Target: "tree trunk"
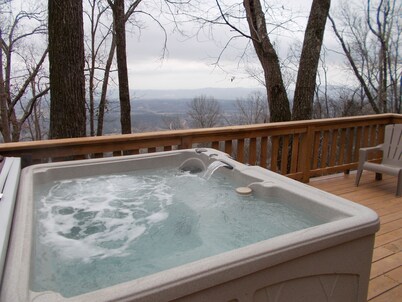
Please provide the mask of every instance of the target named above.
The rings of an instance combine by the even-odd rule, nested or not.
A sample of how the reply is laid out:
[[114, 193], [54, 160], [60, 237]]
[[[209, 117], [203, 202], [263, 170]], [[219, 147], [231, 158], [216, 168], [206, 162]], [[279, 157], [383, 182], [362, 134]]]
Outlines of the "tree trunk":
[[90, 17], [91, 31], [90, 42], [91, 46], [90, 49], [89, 62], [87, 63], [89, 68], [89, 77], [88, 81], [89, 93], [89, 126], [90, 136], [95, 136], [95, 96], [94, 98], [95, 90], [95, 71], [96, 65], [95, 67], [96, 53], [95, 45], [96, 33], [96, 28], [97, 26], [95, 18], [95, 0], [90, 4], [91, 8]]
[[251, 37], [257, 55], [264, 71], [265, 80], [268, 99], [268, 103], [270, 112], [270, 122], [290, 121], [291, 117], [289, 102], [283, 82], [278, 56], [269, 38], [267, 33], [265, 16], [259, 0], [244, 0], [243, 4], [245, 8]]
[[53, 139], [58, 138], [81, 137], [86, 135], [85, 86], [84, 68], [83, 15], [82, 0], [49, 0], [48, 6], [49, 50], [49, 65], [51, 94], [50, 117], [50, 130], [49, 137]]
[[[7, 95], [5, 88], [5, 83], [3, 73], [3, 66], [1, 63], [0, 68], [0, 115], [1, 121], [0, 128], [3, 138], [4, 142], [9, 142], [11, 141], [11, 137], [9, 121], [8, 116]], [[1, 47], [0, 52], [0, 62], [3, 62], [3, 50]], [[1, 30], [0, 31], [0, 39], [2, 39]]]
[[310, 12], [310, 15], [305, 33], [302, 51], [300, 59], [293, 104], [292, 117], [293, 120], [308, 120], [312, 118], [314, 94], [315, 93], [316, 79], [318, 66], [325, 28], [326, 21], [328, 16], [331, 2], [330, 0], [313, 0]]
[[11, 138], [13, 142], [18, 142], [20, 137], [22, 123], [19, 122], [16, 115], [15, 110], [11, 110], [9, 113], [9, 120], [11, 124], [12, 134], [11, 133]]
[[111, 6], [113, 11], [114, 31], [116, 43], [116, 52], [118, 72], [119, 90], [120, 105], [121, 115], [121, 128], [122, 134], [127, 134], [131, 133], [131, 109], [129, 91], [129, 86], [127, 64], [126, 48], [125, 25], [125, 21], [124, 0], [115, 0]]
[[95, 83], [94, 85], [95, 77], [95, 58], [93, 54], [91, 54], [91, 63], [89, 74], [89, 80], [88, 78], [89, 84], [89, 120], [90, 136], [95, 136], [95, 96], [94, 98], [95, 90]]
[[103, 79], [101, 95], [99, 104], [98, 109], [98, 117], [97, 132], [97, 136], [99, 136], [103, 135], [103, 131], [104, 117], [106, 105], [106, 99], [110, 72], [116, 47], [115, 39], [114, 35], [113, 35], [108, 57], [105, 68]]
[[387, 65], [388, 61], [387, 54], [387, 47], [385, 42], [381, 40], [381, 52], [379, 57], [381, 62], [380, 65], [380, 82], [379, 87], [380, 85], [379, 92], [380, 96], [379, 100], [382, 105], [382, 109], [383, 114], [388, 112], [387, 103], [388, 97], [387, 93], [388, 85], [387, 80], [388, 74]]

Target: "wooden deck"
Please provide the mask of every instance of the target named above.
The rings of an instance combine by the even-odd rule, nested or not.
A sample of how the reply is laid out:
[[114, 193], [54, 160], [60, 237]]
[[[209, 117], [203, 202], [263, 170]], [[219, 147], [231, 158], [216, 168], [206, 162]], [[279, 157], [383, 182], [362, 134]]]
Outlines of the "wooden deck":
[[402, 197], [395, 197], [396, 185], [396, 178], [384, 175], [382, 181], [376, 181], [373, 173], [364, 171], [359, 187], [355, 187], [354, 182], [355, 178], [355, 174], [346, 175], [340, 174], [311, 179], [309, 184], [318, 188], [366, 206], [376, 211], [380, 217], [381, 226], [379, 231], [376, 235], [375, 246], [371, 271], [368, 297], [368, 301], [373, 302], [391, 302], [402, 301]]

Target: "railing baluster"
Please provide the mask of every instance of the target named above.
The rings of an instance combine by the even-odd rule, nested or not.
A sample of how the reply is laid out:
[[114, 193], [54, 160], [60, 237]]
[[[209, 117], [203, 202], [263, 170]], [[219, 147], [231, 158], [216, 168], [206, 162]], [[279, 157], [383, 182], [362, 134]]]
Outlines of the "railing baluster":
[[213, 141], [212, 144], [212, 148], [218, 150], [219, 150], [219, 141]]
[[322, 154], [320, 167], [322, 168], [326, 168], [328, 165], [328, 154], [329, 144], [328, 146], [329, 138], [329, 131], [324, 131], [323, 134], [322, 150]]
[[259, 163], [261, 167], [266, 168], [267, 166], [267, 158], [268, 142], [268, 138], [265, 136], [261, 138], [261, 148], [260, 159], [260, 163]]
[[244, 139], [239, 139], [237, 143], [237, 158], [236, 156], [237, 161], [244, 163]]
[[190, 136], [183, 136], [181, 139], [181, 143], [179, 147], [181, 149], [187, 149], [192, 148], [192, 137]]
[[377, 125], [371, 125], [370, 130], [370, 146], [376, 146], [377, 144], [376, 138], [377, 130]]
[[359, 150], [361, 147], [362, 133], [363, 127], [357, 127], [356, 132], [355, 140], [354, 151], [354, 155], [353, 160], [356, 162], [358, 162], [359, 158]]
[[291, 166], [290, 173], [296, 173], [299, 159], [299, 136], [298, 134], [294, 134], [292, 140], [292, 149]]
[[257, 153], [256, 146], [256, 138], [250, 138], [249, 156], [249, 164], [251, 165], [255, 165], [256, 163], [256, 151]]
[[313, 156], [312, 170], [313, 169], [317, 169], [320, 156], [320, 151], [321, 135], [321, 131], [317, 131], [315, 134], [314, 139]]
[[345, 145], [346, 141], [346, 129], [341, 129], [341, 133], [339, 147], [339, 159], [338, 164], [340, 165], [344, 164]]
[[386, 125], [379, 125], [378, 135], [378, 139], [376, 143], [376, 145], [378, 145], [384, 142], [385, 126]]
[[312, 148], [314, 136], [315, 129], [314, 126], [310, 125], [308, 127], [307, 125], [307, 130], [302, 140], [302, 143], [300, 157], [300, 170], [302, 173], [302, 181], [307, 183], [309, 181], [310, 177], [311, 166], [312, 152]]
[[347, 151], [347, 156], [346, 160], [348, 164], [351, 163], [352, 163], [353, 157], [354, 138], [354, 128], [348, 128], [347, 135], [347, 147], [346, 145]]
[[278, 172], [278, 161], [279, 143], [279, 138], [278, 136], [274, 136], [272, 137], [271, 138], [272, 143], [271, 156], [271, 161], [270, 170], [275, 171], [273, 172]]
[[338, 143], [338, 129], [334, 129], [332, 132], [331, 146], [331, 150], [330, 157], [329, 166], [334, 166], [336, 163], [337, 148], [338, 146], [337, 141]]
[[289, 135], [284, 135], [286, 136], [283, 136], [282, 152], [281, 157], [281, 173], [283, 174], [287, 174], [288, 172], [288, 163], [289, 145]]
[[365, 126], [363, 129], [363, 138], [362, 147], [367, 147], [369, 146], [368, 142], [369, 138], [369, 134], [370, 126]]
[[231, 157], [232, 153], [232, 140], [227, 140], [223, 143], [225, 143], [225, 153], [229, 154]]

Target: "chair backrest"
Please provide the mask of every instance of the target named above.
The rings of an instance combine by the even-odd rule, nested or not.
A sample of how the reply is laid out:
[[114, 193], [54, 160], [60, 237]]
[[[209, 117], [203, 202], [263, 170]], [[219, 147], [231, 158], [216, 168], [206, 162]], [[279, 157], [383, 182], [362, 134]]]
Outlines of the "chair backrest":
[[392, 125], [387, 125], [385, 128], [384, 143], [382, 148], [383, 152], [383, 158], [382, 163], [399, 167], [402, 167], [402, 124], [394, 124]]

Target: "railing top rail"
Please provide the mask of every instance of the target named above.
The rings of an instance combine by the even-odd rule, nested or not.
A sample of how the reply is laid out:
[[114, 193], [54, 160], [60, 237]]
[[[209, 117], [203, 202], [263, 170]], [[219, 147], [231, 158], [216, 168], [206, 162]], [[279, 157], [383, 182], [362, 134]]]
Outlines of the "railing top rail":
[[229, 126], [212, 128], [176, 130], [148, 132], [143, 133], [111, 135], [92, 137], [70, 138], [36, 141], [9, 143], [0, 144], [0, 152], [13, 150], [16, 151], [28, 148], [31, 149], [42, 149], [78, 145], [86, 145], [108, 143], [113, 142], [117, 143], [130, 141], [155, 140], [162, 138], [167, 139], [173, 139], [188, 136], [193, 136], [191, 137], [214, 135], [216, 138], [219, 134], [257, 132], [262, 131], [288, 130], [291, 132], [305, 132], [308, 127], [320, 127], [331, 126], [338, 127], [339, 124], [353, 126], [353, 124], [358, 124], [364, 121], [366, 123], [371, 122], [377, 122], [382, 119], [384, 123], [389, 123], [399, 119], [402, 123], [402, 114], [379, 114], [375, 115], [371, 115], [352, 117], [335, 118], [311, 120], [259, 124], [249, 125]]

